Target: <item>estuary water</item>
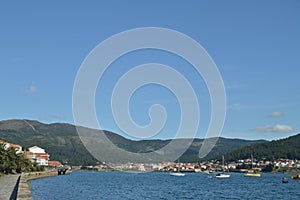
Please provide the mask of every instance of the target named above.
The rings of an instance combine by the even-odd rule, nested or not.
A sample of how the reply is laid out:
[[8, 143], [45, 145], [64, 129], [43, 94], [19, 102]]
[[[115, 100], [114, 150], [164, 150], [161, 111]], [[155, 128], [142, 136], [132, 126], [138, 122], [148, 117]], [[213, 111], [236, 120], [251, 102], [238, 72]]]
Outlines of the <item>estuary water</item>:
[[[187, 173], [185, 177], [175, 177], [171, 176], [167, 173], [138, 173], [116, 172], [74, 172], [69, 175], [65, 175], [40, 179], [30, 181], [31, 189], [33, 200], [81, 199], [134, 199], [160, 199], [165, 200], [178, 199], [276, 199], [300, 199], [300, 180], [291, 180], [288, 175], [278, 174], [262, 174], [261, 178], [245, 177], [241, 174], [231, 174], [230, 179], [218, 179], [208, 175], [193, 173]], [[289, 177], [289, 183], [285, 184], [281, 182], [281, 177]]]

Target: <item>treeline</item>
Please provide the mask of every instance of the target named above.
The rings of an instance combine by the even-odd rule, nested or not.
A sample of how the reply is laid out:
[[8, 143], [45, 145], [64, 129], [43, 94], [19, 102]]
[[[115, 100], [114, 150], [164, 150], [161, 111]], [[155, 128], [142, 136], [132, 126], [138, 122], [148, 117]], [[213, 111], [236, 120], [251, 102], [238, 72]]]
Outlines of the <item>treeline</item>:
[[226, 160], [228, 161], [232, 161], [240, 159], [245, 159], [250, 158], [251, 154], [253, 155], [255, 159], [264, 160], [273, 160], [271, 161], [281, 158], [290, 159], [295, 160], [295, 159], [299, 160], [300, 158], [300, 134], [284, 139], [271, 141], [272, 142], [268, 142], [247, 146], [231, 152], [226, 155]]
[[0, 174], [8, 174], [25, 172], [36, 171], [40, 171], [44, 170], [44, 168], [39, 166], [38, 167], [36, 163], [33, 163], [25, 157], [25, 155], [21, 153], [17, 154], [14, 148], [9, 148], [6, 150], [3, 145], [4, 144], [0, 144]]

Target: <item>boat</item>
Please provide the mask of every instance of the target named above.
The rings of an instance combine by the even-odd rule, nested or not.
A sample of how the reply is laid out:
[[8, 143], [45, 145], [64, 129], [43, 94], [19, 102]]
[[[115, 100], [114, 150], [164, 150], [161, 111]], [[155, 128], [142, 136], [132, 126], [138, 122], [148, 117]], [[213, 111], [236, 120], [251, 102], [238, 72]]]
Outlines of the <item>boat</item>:
[[222, 161], [223, 165], [222, 163], [223, 172], [218, 173], [214, 176], [217, 178], [230, 178], [230, 174], [227, 172], [226, 174], [225, 169], [224, 160], [224, 156], [222, 157]]
[[185, 174], [180, 172], [179, 169], [179, 160], [178, 162], [178, 167], [176, 167], [176, 171], [170, 173], [170, 176], [182, 177], [186, 175]]
[[180, 172], [172, 172], [171, 171], [170, 176], [174, 176], [181, 177], [185, 176], [185, 174]]
[[252, 173], [254, 172], [247, 172], [249, 173], [244, 173], [244, 177], [261, 177], [261, 174], [260, 174], [256, 172]]
[[[251, 172], [249, 171], [245, 173], [244, 172], [244, 177], [261, 177], [261, 174], [256, 171]], [[251, 153], [251, 167], [253, 170], [253, 156]]]
[[283, 177], [282, 179], [282, 183], [288, 183], [289, 182], [288, 179], [289, 178]]
[[294, 180], [300, 180], [300, 174], [298, 169], [297, 167], [295, 172], [294, 170], [291, 174], [291, 178]]
[[219, 173], [214, 176], [217, 178], [230, 178], [230, 174], [220, 173]]
[[300, 180], [300, 175], [298, 174], [299, 175], [291, 176], [292, 179], [296, 180]]

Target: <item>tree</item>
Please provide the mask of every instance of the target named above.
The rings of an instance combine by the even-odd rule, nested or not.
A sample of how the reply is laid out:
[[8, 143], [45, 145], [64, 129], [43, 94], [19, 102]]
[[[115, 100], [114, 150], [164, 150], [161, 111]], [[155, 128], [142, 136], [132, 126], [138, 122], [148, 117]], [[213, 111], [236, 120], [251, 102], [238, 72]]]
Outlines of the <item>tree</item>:
[[33, 163], [24, 156], [24, 154], [17, 154], [14, 148], [11, 148], [5, 149], [3, 144], [1, 145], [0, 146], [0, 173], [8, 174], [11, 173], [20, 173], [23, 171], [33, 171], [34, 167]]
[[274, 166], [270, 164], [268, 165], [262, 169], [262, 172], [272, 172]]

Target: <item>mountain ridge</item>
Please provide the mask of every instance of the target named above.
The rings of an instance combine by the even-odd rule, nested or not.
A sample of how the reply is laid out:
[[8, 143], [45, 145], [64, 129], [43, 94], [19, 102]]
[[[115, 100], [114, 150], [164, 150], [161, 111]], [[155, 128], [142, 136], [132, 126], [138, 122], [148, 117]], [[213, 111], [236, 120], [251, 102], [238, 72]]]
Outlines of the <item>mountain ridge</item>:
[[295, 159], [299, 160], [300, 158], [300, 133], [297, 134], [286, 138], [285, 138], [277, 140], [272, 140], [272, 141], [255, 144], [237, 149], [231, 152], [229, 152], [225, 155], [227, 160], [231, 160], [231, 161], [239, 159], [244, 159], [249, 158], [251, 154], [256, 158], [262, 160], [266, 159], [269, 160], [275, 160], [281, 158], [283, 158], [295, 160]]
[[[47, 152], [49, 152], [51, 160], [56, 160], [73, 165], [91, 165], [98, 162], [87, 150], [84, 146], [78, 135], [75, 125], [64, 123], [52, 123], [48, 124], [40, 122], [36, 120], [18, 119], [14, 119], [12, 120], [6, 120], [0, 121], [0, 137], [8, 141], [19, 144], [25, 147], [33, 146], [36, 145], [46, 149]], [[103, 130], [103, 133], [118, 147], [130, 152], [139, 153], [151, 152], [161, 148], [169, 143], [173, 139], [160, 140], [162, 139], [144, 140], [131, 140], [110, 131]], [[219, 138], [219, 139], [212, 151], [203, 159], [209, 160], [227, 152], [246, 146], [257, 143], [266, 142], [263, 140], [252, 140], [254, 141], [239, 139]], [[190, 146], [180, 158], [181, 162], [196, 162], [200, 160], [198, 156], [199, 150], [204, 139], [195, 138]], [[99, 131], [99, 130], [82, 127], [85, 129], [92, 131]], [[184, 138], [177, 140], [186, 140]]]

